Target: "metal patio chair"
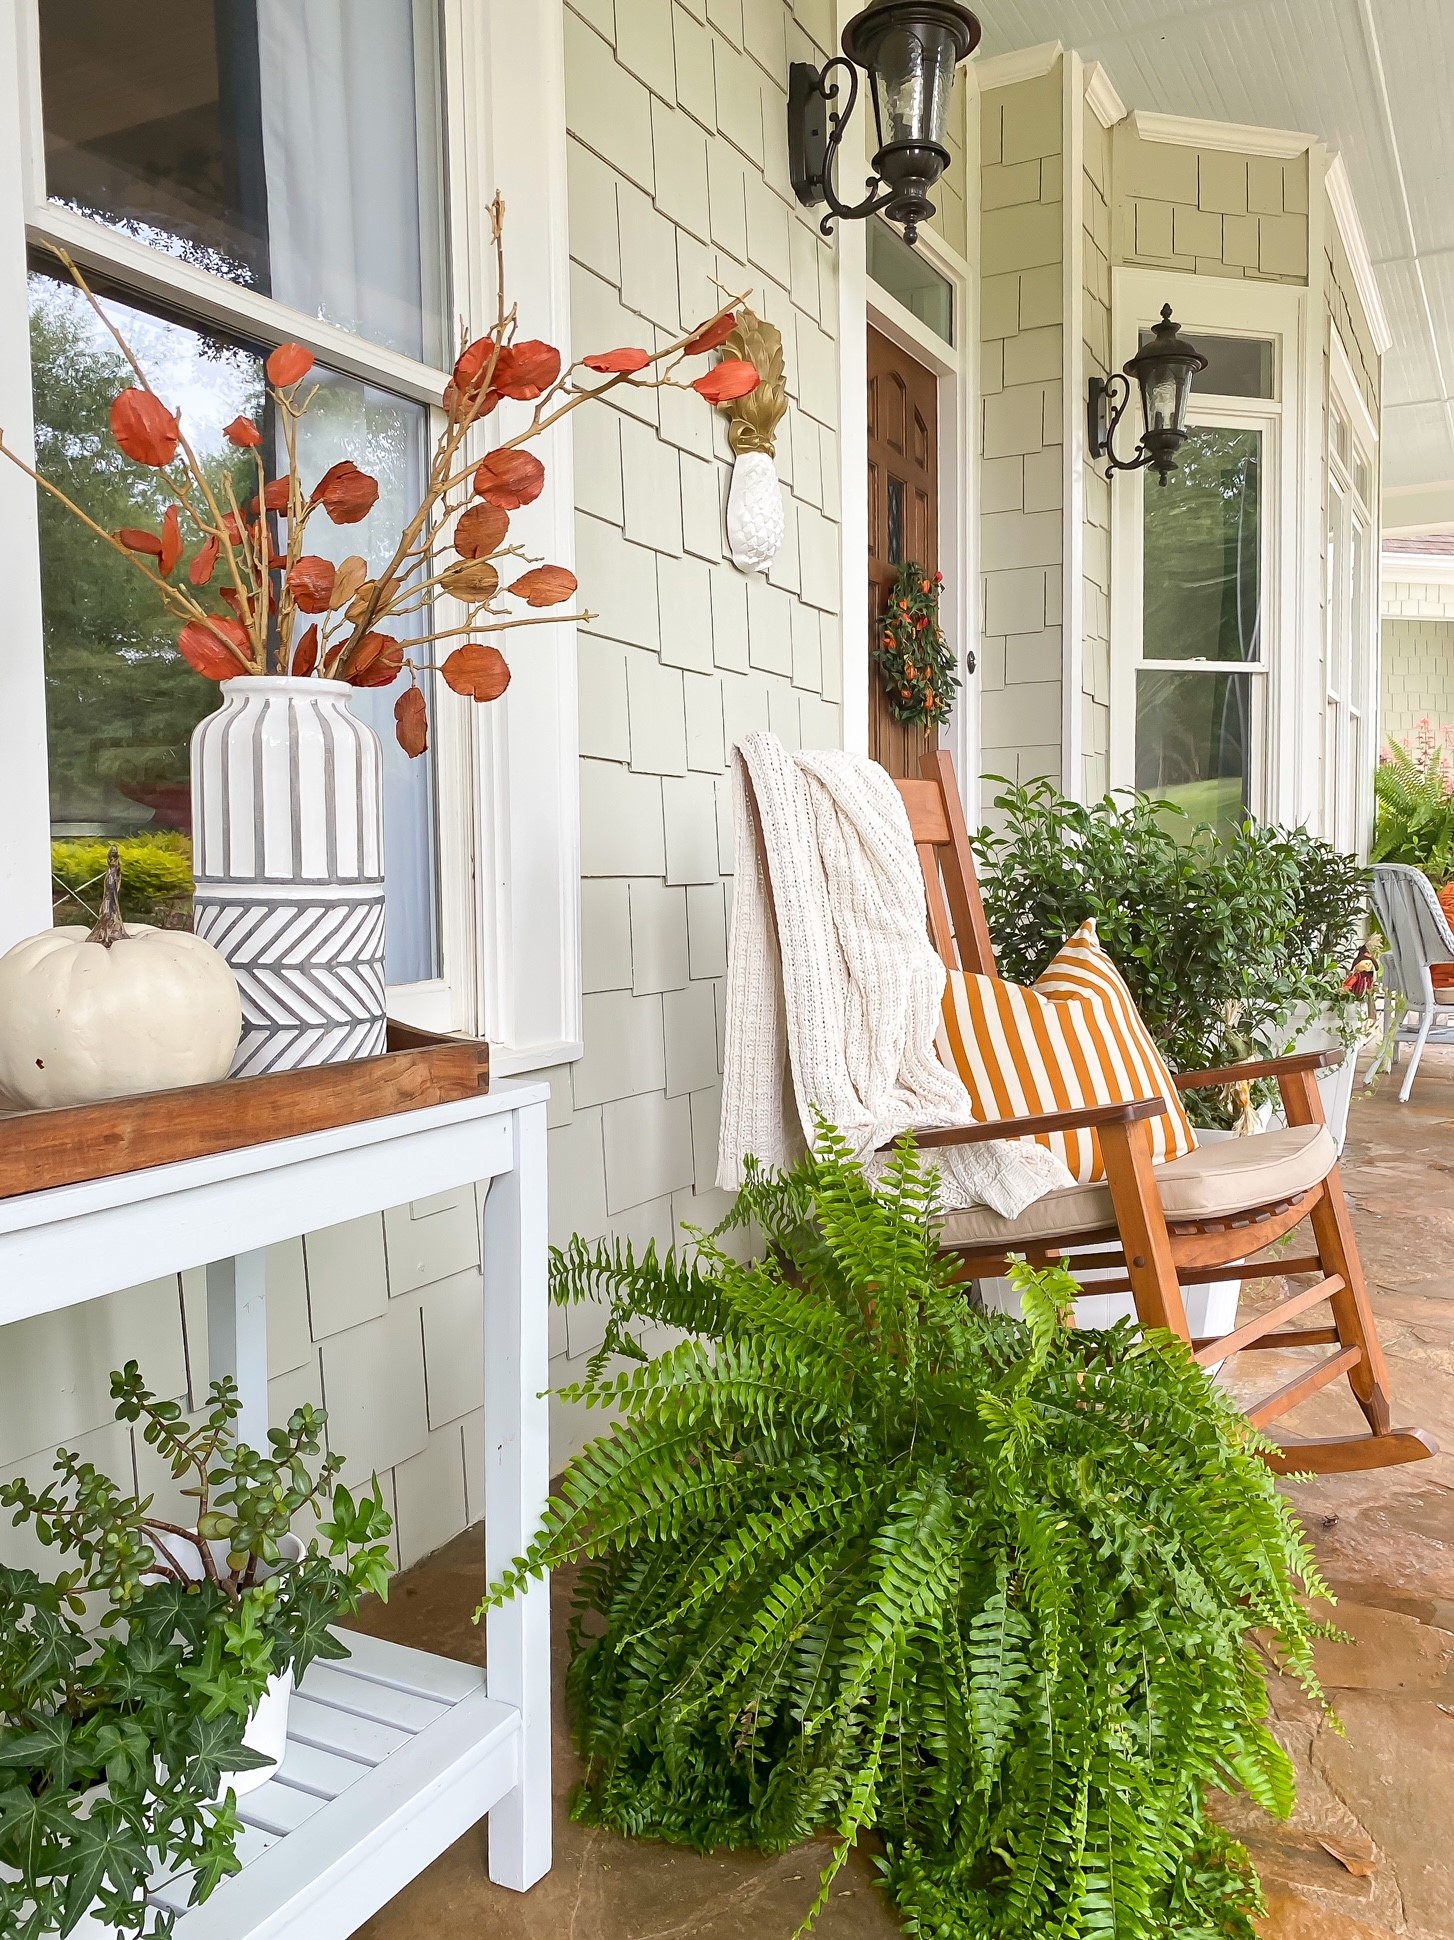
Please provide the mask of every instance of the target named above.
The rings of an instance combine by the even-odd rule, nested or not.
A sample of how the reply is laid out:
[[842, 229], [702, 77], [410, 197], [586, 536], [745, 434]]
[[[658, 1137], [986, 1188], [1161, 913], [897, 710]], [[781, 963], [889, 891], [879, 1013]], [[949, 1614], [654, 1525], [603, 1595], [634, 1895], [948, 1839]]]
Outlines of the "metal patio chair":
[[1413, 866], [1386, 862], [1374, 865], [1372, 897], [1374, 913], [1388, 947], [1383, 957], [1385, 1037], [1377, 1068], [1395, 1069], [1405, 1046], [1412, 1047], [1398, 1100], [1407, 1103], [1426, 1043], [1454, 1044], [1454, 988], [1438, 989], [1430, 975], [1434, 965], [1454, 963], [1454, 934], [1428, 878]]

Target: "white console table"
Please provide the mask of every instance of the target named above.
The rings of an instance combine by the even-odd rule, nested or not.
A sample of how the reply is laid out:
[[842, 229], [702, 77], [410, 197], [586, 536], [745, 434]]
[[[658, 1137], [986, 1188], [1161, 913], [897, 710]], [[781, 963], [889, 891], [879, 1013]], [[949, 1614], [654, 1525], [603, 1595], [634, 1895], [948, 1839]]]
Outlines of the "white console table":
[[[486, 1179], [482, 1242], [485, 1337], [485, 1552], [491, 1579], [520, 1554], [537, 1526], [548, 1492], [545, 1086], [504, 1082], [486, 1095], [129, 1174], [0, 1200], [0, 1326], [190, 1267], [207, 1265], [210, 1376], [235, 1375], [243, 1398], [242, 1437], [263, 1444], [267, 1421], [265, 1247], [308, 1231]], [[486, 1670], [347, 1632], [349, 1660], [312, 1665], [291, 1705], [288, 1754], [276, 1776], [241, 1801], [243, 1870], [190, 1910], [188, 1880], [154, 1881], [152, 1899], [178, 1913], [176, 1940], [344, 1940], [483, 1815], [489, 1814], [489, 1875], [501, 1885], [524, 1891], [549, 1869], [551, 1853], [548, 1585], [539, 1583], [485, 1620]]]

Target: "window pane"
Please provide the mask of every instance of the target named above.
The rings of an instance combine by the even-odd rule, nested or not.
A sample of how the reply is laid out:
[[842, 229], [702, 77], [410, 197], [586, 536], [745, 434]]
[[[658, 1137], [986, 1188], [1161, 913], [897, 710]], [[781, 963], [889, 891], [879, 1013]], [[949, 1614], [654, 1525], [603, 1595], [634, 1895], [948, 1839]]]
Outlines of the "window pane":
[[1136, 787], [1182, 806], [1189, 818], [1185, 830], [1202, 821], [1226, 830], [1240, 822], [1250, 803], [1249, 753], [1253, 743], [1249, 710], [1255, 704], [1254, 679], [1246, 674], [1141, 670], [1137, 677]]
[[[1206, 370], [1197, 374], [1193, 381], [1194, 391], [1207, 395], [1269, 399], [1275, 396], [1275, 347], [1272, 340], [1211, 335], [1193, 327], [1186, 333], [1195, 346], [1208, 360]], [[1152, 339], [1150, 330], [1141, 330], [1140, 343], [1143, 347]]]
[[866, 264], [868, 276], [948, 344], [953, 342], [953, 288], [950, 282], [937, 272], [919, 250], [905, 242], [901, 235], [878, 217], [866, 224]]
[[[197, 721], [217, 705], [217, 687], [194, 673], [175, 650], [177, 628], [140, 574], [43, 493], [40, 510], [51, 813], [58, 920], [81, 921], [83, 904], [94, 905], [97, 844], [129, 837], [141, 844], [128, 866], [132, 892], [127, 911], [138, 919], [184, 928], [191, 923], [190, 736]], [[109, 531], [128, 526], [157, 530], [167, 501], [159, 474], [122, 459], [109, 435], [109, 406], [131, 377], [110, 338], [75, 289], [38, 273], [31, 278], [31, 342], [37, 446], [41, 471]], [[180, 411], [193, 447], [215, 481], [232, 468], [244, 503], [256, 489], [249, 458], [224, 442], [222, 427], [241, 412], [267, 424], [260, 358], [253, 350], [113, 301], [108, 306], [161, 396]], [[366, 553], [375, 568], [388, 561], [407, 505], [416, 504], [428, 421], [421, 408], [329, 374], [303, 456], [305, 476], [346, 454], [381, 478], [381, 500], [365, 522], [345, 528], [310, 524], [310, 546]], [[352, 705], [380, 731], [384, 744], [389, 979], [401, 983], [437, 975], [431, 758], [408, 762], [392, 733], [393, 689], [358, 693]]]
[[121, 7], [113, 0], [39, 0], [47, 186], [50, 198], [178, 257], [413, 356], [439, 362], [439, 211], [432, 164], [421, 176], [420, 157], [438, 155], [437, 78], [431, 50], [417, 41], [413, 0], [151, 0]]
[[1193, 429], [1179, 455], [1178, 467], [1160, 487], [1146, 481], [1143, 491], [1143, 659], [1254, 663], [1261, 655], [1261, 546], [1262, 432], [1202, 427]]

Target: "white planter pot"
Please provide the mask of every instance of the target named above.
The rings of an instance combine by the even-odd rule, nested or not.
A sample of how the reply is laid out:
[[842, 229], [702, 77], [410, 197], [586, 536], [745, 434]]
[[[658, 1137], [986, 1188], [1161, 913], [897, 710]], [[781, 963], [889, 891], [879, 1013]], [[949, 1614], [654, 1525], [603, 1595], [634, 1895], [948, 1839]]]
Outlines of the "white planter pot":
[[244, 1026], [231, 1074], [251, 1075], [340, 1062], [381, 1053], [385, 1044], [382, 751], [376, 734], [350, 712], [351, 687], [344, 682], [244, 675], [221, 684], [222, 706], [198, 725], [191, 740], [196, 932], [217, 948], [238, 978]]
[[[244, 1733], [244, 1746], [269, 1758], [271, 1765], [225, 1775], [214, 1802], [220, 1802], [230, 1788], [240, 1799], [267, 1782], [285, 1757], [289, 1703], [294, 1686], [292, 1670], [271, 1677]], [[197, 1544], [193, 1541], [167, 1537], [167, 1554], [193, 1581], [201, 1581], [205, 1573]], [[285, 1562], [299, 1562], [305, 1553], [304, 1544], [291, 1532], [281, 1539], [280, 1546]], [[219, 1568], [225, 1568], [226, 1543], [212, 1543], [210, 1547]], [[260, 1579], [273, 1572], [261, 1568]]]
[[[1343, 1062], [1336, 1070], [1318, 1074], [1324, 1114], [1340, 1155], [1345, 1141], [1351, 1100], [1355, 1086], [1358, 1046], [1347, 1047], [1327, 1017], [1309, 1018], [1305, 1012], [1301, 1020], [1296, 1015], [1292, 1021], [1298, 1032], [1292, 1046], [1294, 1052], [1314, 1051], [1335, 1048], [1344, 1050]], [[1282, 1122], [1280, 1107], [1277, 1113], [1278, 1123]]]

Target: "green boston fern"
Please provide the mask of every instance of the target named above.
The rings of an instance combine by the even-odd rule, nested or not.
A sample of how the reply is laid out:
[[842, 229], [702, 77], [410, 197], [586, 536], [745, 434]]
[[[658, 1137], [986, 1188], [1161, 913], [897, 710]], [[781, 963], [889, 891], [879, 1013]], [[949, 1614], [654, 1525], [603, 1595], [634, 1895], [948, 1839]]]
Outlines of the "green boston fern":
[[1414, 742], [1398, 740], [1386, 748], [1375, 772], [1376, 825], [1371, 860], [1407, 864], [1424, 870], [1438, 888], [1454, 878], [1454, 785], [1449, 766], [1449, 733], [1437, 734], [1429, 722], [1424, 721]]
[[[578, 1564], [570, 1690], [587, 1771], [578, 1817], [703, 1848], [747, 1843], [780, 1850], [832, 1824], [841, 1840], [814, 1911], [860, 1829], [883, 1834], [889, 1892], [924, 1940], [1250, 1935], [1259, 1889], [1244, 1854], [1206, 1815], [1205, 1789], [1242, 1787], [1273, 1813], [1291, 1810], [1293, 1772], [1267, 1726], [1264, 1680], [1250, 1632], [1318, 1699], [1306, 1596], [1327, 1594], [1297, 1524], [1257, 1452], [1266, 1445], [1171, 1336], [1073, 1329], [1068, 1276], [1017, 1269], [1025, 1321], [974, 1312], [935, 1241], [935, 1174], [906, 1150], [872, 1190], [839, 1136], [824, 1127], [816, 1152], [785, 1177], [753, 1171], [732, 1223], [756, 1222], [768, 1253], [742, 1264], [709, 1237], [693, 1259], [576, 1242], [554, 1261], [556, 1299], [607, 1298], [607, 1338], [571, 1398], [615, 1411], [618, 1425], [572, 1463], [528, 1553], [490, 1592], [496, 1603], [542, 1570]], [[634, 1336], [641, 1322], [688, 1330], [680, 1344], [648, 1361]]]

